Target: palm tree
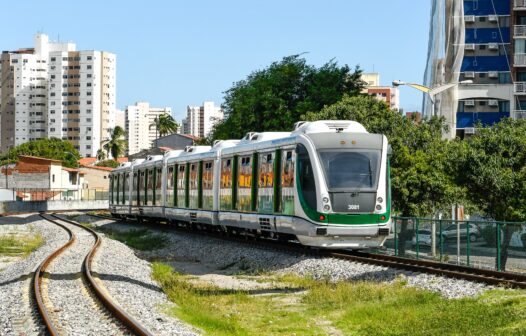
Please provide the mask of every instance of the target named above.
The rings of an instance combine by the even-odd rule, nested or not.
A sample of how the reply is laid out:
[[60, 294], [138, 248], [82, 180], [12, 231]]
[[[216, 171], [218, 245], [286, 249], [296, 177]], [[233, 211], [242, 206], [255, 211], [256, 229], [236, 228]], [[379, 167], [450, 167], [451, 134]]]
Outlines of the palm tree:
[[[155, 118], [154, 122], [149, 126], [151, 130], [154, 126], [156, 129], [156, 133], [158, 132], [159, 136], [163, 137], [162, 136], [170, 134], [177, 132], [179, 126], [172, 116], [169, 113], [165, 113]], [[156, 138], [158, 138], [157, 136], [156, 134]]]
[[110, 140], [103, 142], [103, 148], [108, 152], [108, 158], [110, 153], [114, 160], [123, 155], [126, 148], [126, 141], [124, 138], [126, 133], [124, 129], [120, 126], [116, 126], [111, 133]]
[[96, 156], [98, 161], [102, 161], [106, 159], [106, 154], [103, 149], [99, 149]]

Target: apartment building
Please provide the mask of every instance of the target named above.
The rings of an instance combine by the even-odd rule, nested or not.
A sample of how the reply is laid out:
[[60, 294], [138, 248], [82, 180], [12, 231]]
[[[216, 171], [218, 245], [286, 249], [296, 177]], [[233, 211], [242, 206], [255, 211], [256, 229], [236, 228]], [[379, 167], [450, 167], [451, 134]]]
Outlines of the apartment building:
[[159, 135], [156, 129], [152, 124], [154, 124], [156, 119], [162, 114], [171, 114], [173, 110], [169, 107], [158, 108], [152, 107], [151, 108], [148, 102], [138, 102], [134, 105], [127, 106], [125, 111], [126, 139], [128, 143], [127, 155], [131, 155], [139, 152], [142, 150], [151, 148], [153, 142]]
[[399, 102], [399, 92], [398, 88], [389, 86], [384, 86], [380, 85], [380, 75], [377, 73], [363, 73], [361, 78], [366, 84], [366, 86], [362, 92], [374, 97], [379, 100], [387, 103], [391, 109], [395, 110], [399, 110], [400, 107]]
[[424, 81], [426, 85], [435, 88], [443, 85], [454, 84], [451, 88], [443, 91], [436, 96], [433, 103], [426, 97], [424, 104], [425, 116], [440, 115], [445, 117], [451, 129], [448, 137], [463, 137], [474, 133], [476, 124], [490, 125], [506, 117], [522, 117], [522, 97], [526, 92], [526, 74], [521, 75], [521, 70], [526, 64], [526, 45], [523, 40], [526, 36], [526, 20], [526, 0], [434, 0], [432, 6], [431, 26], [427, 68]]
[[200, 106], [187, 106], [187, 117], [181, 121], [181, 134], [189, 134], [201, 138], [207, 137], [213, 129], [214, 125], [224, 119], [224, 114], [220, 106], [215, 106], [214, 102], [206, 101]]
[[114, 54], [101, 51], [76, 51], [75, 43], [62, 43], [50, 42], [48, 36], [38, 33], [35, 38], [35, 47], [13, 51], [3, 51], [1, 58], [1, 85], [0, 118], [1, 122], [0, 139], [0, 151], [5, 151], [10, 148], [35, 139], [55, 137], [70, 141], [83, 157], [95, 156], [103, 141], [108, 139], [115, 122], [113, 115], [115, 108], [116, 58]]

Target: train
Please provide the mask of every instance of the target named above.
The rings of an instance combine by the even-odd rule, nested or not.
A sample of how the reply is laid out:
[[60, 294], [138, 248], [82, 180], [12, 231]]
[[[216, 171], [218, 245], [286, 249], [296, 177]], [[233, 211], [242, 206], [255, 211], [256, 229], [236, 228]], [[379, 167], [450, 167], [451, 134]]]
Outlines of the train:
[[391, 214], [390, 146], [385, 135], [369, 133], [361, 123], [348, 120], [323, 120], [310, 122], [297, 122], [291, 132], [249, 132], [240, 140], [222, 140], [214, 142], [213, 146], [189, 146], [182, 150], [171, 150], [162, 155], [150, 156], [121, 164], [109, 174], [109, 211], [116, 218], [134, 218], [140, 221], [164, 221], [199, 230], [213, 230], [233, 234], [288, 241], [294, 240], [306, 246], [324, 249], [363, 249], [380, 247], [392, 233]]

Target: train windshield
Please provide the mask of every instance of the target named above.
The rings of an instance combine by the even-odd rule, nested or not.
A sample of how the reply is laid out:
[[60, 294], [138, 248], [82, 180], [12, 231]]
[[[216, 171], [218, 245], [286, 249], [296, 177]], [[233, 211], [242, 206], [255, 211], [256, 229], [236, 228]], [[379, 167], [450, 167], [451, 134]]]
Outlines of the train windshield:
[[381, 150], [340, 151], [338, 150], [324, 150], [319, 152], [320, 160], [321, 160], [329, 190], [367, 190], [376, 189], [377, 185], [380, 165]]

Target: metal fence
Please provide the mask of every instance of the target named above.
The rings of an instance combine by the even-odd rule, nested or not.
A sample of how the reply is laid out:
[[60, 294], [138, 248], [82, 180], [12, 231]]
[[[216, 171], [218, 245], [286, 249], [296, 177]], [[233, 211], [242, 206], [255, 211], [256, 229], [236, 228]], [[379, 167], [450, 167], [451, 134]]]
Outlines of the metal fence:
[[413, 217], [407, 218], [393, 217], [393, 229], [394, 237], [386, 241], [384, 253], [418, 259], [429, 259], [479, 268], [494, 269], [499, 271], [526, 272], [526, 223], [487, 221], [463, 221], [417, 218]]
[[109, 195], [108, 190], [100, 189], [80, 189], [76, 190], [66, 189], [52, 189], [19, 188], [15, 189], [11, 189], [12, 195], [12, 200], [21, 201], [81, 201], [108, 200]]

